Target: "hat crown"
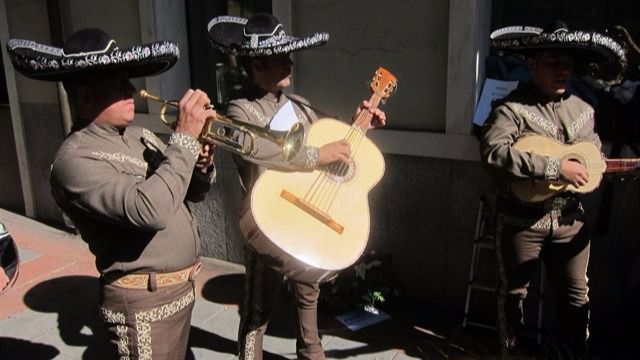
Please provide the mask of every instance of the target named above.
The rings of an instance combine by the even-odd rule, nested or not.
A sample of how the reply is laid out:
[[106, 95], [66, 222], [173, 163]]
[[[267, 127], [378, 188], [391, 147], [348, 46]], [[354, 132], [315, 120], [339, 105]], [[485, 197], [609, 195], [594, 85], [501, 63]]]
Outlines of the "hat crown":
[[249, 39], [250, 47], [254, 49], [259, 47], [260, 42], [264, 39], [275, 39], [276, 36], [286, 36], [283, 26], [279, 21], [279, 20], [272, 15], [267, 13], [260, 13], [249, 18], [243, 30], [244, 36]]
[[558, 20], [554, 21], [543, 28], [542, 33], [552, 33], [569, 32], [569, 30], [567, 25], [564, 21]]
[[112, 46], [115, 46], [115, 40], [102, 30], [98, 28], [86, 28], [88, 29], [83, 29], [71, 34], [65, 43], [63, 49], [64, 53], [68, 56], [73, 56], [82, 55], [95, 52], [104, 52]]
[[257, 35], [273, 35], [282, 25], [277, 18], [270, 14], [266, 13], [260, 13], [253, 16], [249, 18], [245, 26], [244, 31], [246, 36]]
[[235, 55], [252, 57], [269, 56], [277, 54], [281, 54], [323, 45], [328, 41], [329, 37], [328, 33], [318, 33], [300, 38], [287, 34], [281, 22], [275, 17], [268, 13], [258, 13], [247, 19], [230, 15], [215, 17], [207, 25], [209, 39], [212, 45], [223, 53]]

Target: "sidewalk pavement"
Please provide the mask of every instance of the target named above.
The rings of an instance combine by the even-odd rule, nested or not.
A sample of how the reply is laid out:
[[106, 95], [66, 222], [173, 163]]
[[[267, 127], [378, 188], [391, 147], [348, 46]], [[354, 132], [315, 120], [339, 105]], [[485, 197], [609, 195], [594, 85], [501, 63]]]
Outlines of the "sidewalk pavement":
[[[79, 237], [16, 214], [0, 209], [0, 218], [16, 241], [21, 257], [21, 265], [19, 277], [13, 288], [0, 297], [0, 359], [101, 359], [104, 352], [104, 332], [97, 314], [98, 294], [98, 275], [94, 265], [94, 259], [87, 246]], [[321, 313], [319, 322], [323, 343], [328, 359], [472, 359], [492, 357], [466, 356], [462, 346], [453, 344], [445, 337], [418, 325], [410, 310], [406, 313], [354, 332], [341, 325], [335, 318]], [[197, 299], [192, 318], [188, 359], [236, 359], [236, 336], [239, 320], [238, 305], [242, 298], [244, 268], [239, 265], [205, 257], [202, 271], [197, 279]], [[265, 359], [295, 359], [295, 317], [285, 291], [282, 302], [272, 318], [264, 345]], [[482, 344], [470, 342], [469, 347], [483, 348]]]

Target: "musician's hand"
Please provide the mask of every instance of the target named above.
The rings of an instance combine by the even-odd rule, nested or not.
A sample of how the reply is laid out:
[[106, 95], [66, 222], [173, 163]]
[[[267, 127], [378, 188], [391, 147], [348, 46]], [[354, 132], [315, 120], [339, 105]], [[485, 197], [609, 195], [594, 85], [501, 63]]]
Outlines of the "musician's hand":
[[561, 179], [571, 184], [576, 187], [579, 187], [584, 185], [588, 182], [589, 178], [589, 174], [586, 168], [581, 164], [575, 161], [565, 159], [561, 161], [561, 166], [560, 173]]
[[342, 139], [334, 142], [323, 145], [319, 150], [319, 158], [318, 165], [326, 165], [331, 163], [335, 161], [341, 161], [346, 163], [350, 163], [351, 151], [349, 144], [346, 140]]
[[213, 158], [215, 150], [215, 144], [203, 144], [201, 152], [199, 155], [195, 167], [202, 173], [206, 174], [208, 169], [213, 163]]
[[386, 116], [385, 112], [378, 108], [371, 109], [371, 105], [369, 101], [364, 100], [357, 109], [355, 114], [354, 119], [358, 117], [362, 111], [369, 111], [372, 115], [370, 123], [368, 127], [370, 129], [384, 126], [386, 123]]
[[207, 94], [200, 90], [195, 90], [189, 89], [179, 102], [179, 110], [178, 119], [175, 131], [189, 134], [197, 138], [199, 138], [206, 119], [216, 116], [216, 111], [207, 108], [210, 104], [210, 100], [207, 95]]

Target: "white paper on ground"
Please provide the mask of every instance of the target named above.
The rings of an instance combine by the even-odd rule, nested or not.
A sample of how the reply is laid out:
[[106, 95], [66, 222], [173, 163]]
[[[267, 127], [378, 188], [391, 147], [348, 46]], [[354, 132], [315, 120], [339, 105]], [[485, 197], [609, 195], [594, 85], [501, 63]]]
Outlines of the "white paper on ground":
[[377, 314], [363, 309], [359, 309], [340, 315], [336, 316], [336, 319], [346, 326], [352, 331], [356, 331], [360, 329], [377, 323], [390, 318], [391, 316], [377, 309]]

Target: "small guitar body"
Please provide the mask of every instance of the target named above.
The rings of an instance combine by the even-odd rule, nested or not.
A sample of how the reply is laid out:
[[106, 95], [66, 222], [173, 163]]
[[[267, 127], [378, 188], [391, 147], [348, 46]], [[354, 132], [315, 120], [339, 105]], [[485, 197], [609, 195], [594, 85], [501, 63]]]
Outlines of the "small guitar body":
[[518, 198], [526, 202], [539, 202], [547, 199], [561, 192], [570, 191], [568, 192], [587, 193], [593, 191], [598, 187], [607, 168], [607, 164], [600, 151], [595, 145], [586, 142], [566, 145], [545, 137], [537, 135], [529, 135], [521, 138], [514, 144], [514, 148], [524, 152], [529, 152], [541, 155], [554, 157], [562, 159], [566, 159], [579, 162], [587, 168], [589, 175], [589, 179], [588, 183], [582, 186], [578, 187], [563, 182], [528, 179], [526, 180], [518, 180], [511, 183], [511, 189]]
[[[365, 136], [372, 117], [370, 111], [362, 110], [351, 126], [334, 119], [324, 118], [313, 123], [307, 135], [307, 144], [319, 148], [325, 144], [344, 139], [349, 143], [351, 150], [351, 163], [336, 162], [310, 172], [283, 172], [271, 170], [265, 171], [253, 186], [251, 197], [251, 208], [253, 220], [265, 237], [255, 236], [248, 240], [255, 250], [268, 257], [277, 258], [283, 265], [277, 270], [294, 280], [308, 282], [323, 282], [338, 271], [352, 265], [362, 254], [368, 241], [370, 224], [369, 215], [368, 193], [382, 178], [384, 171], [384, 159], [378, 148]], [[376, 108], [383, 98], [387, 98], [396, 87], [396, 77], [380, 67], [376, 72], [371, 87], [373, 94], [370, 100], [371, 108]], [[266, 236], [268, 244], [254, 242], [264, 240]]]

